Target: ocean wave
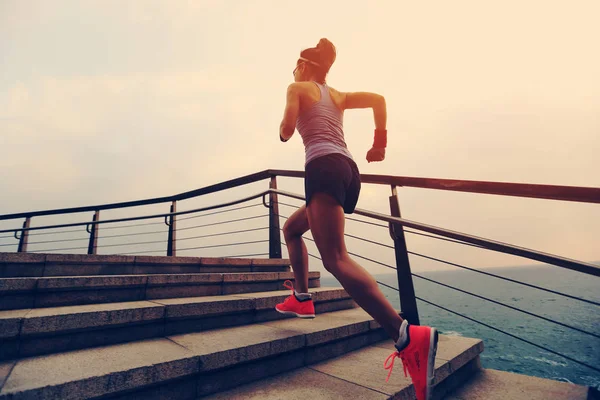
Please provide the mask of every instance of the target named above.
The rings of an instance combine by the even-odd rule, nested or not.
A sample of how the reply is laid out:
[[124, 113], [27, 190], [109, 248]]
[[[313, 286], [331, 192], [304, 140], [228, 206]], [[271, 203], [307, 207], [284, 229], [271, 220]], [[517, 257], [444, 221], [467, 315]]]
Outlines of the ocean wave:
[[525, 356], [524, 359], [527, 359], [536, 361], [548, 364], [552, 366], [557, 366], [566, 367], [568, 364], [547, 359], [543, 357], [539, 358], [540, 357]]
[[454, 331], [444, 331], [443, 334], [449, 336], [461, 337], [463, 336], [462, 333]]
[[550, 379], [564, 382], [572, 384], [574, 384], [573, 382], [568, 379], [564, 377], [550, 377]]

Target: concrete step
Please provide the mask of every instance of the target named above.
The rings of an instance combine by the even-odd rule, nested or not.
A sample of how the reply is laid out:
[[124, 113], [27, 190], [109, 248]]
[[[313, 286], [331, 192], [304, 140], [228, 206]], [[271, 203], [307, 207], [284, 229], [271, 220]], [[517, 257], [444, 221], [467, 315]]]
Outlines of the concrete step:
[[472, 376], [470, 380], [444, 398], [446, 400], [493, 400], [516, 399], [539, 400], [588, 400], [600, 398], [598, 391], [585, 386], [534, 377], [508, 372], [486, 369], [482, 369]]
[[[169, 336], [153, 339], [9, 361], [0, 362], [0, 399], [86, 399], [99, 397], [115, 399], [190, 399], [224, 390], [275, 374], [317, 363], [381, 341], [387, 336], [361, 308], [347, 310], [321, 314], [312, 320], [294, 318], [202, 332]], [[382, 359], [372, 366], [382, 370]]]
[[[209, 273], [187, 274], [119, 275], [51, 277], [0, 278], [0, 310], [50, 307], [74, 305], [147, 300], [153, 299], [223, 295], [241, 293], [281, 290], [284, 280], [294, 280], [293, 272], [247, 272], [245, 273]], [[320, 272], [309, 272], [309, 288], [320, 287]]]
[[[401, 361], [397, 360], [391, 378], [386, 382], [387, 373], [382, 364], [393, 351], [392, 343], [387, 340], [332, 359], [235, 388], [200, 398], [207, 400], [243, 400], [316, 399], [357, 399], [372, 400], [397, 399], [415, 399], [414, 388], [410, 379], [404, 376]], [[450, 390], [459, 386], [471, 375], [480, 370], [479, 355], [483, 350], [482, 340], [460, 337], [440, 335], [435, 365], [435, 386], [432, 399], [439, 399]]]
[[[233, 326], [286, 318], [291, 318], [275, 311], [273, 307], [291, 294], [289, 290], [277, 291], [228, 295], [170, 299], [32, 309], [0, 311], [0, 360], [12, 359], [132, 341], [180, 333], [203, 331], [228, 326]], [[317, 313], [353, 308], [357, 305], [342, 288], [316, 288], [311, 290]]]
[[233, 272], [290, 272], [290, 264], [288, 259], [215, 258], [201, 257], [133, 256], [61, 254], [21, 253], [0, 253], [0, 277], [84, 276], [91, 275], [167, 274], [202, 273], [214, 272], [218, 273]]

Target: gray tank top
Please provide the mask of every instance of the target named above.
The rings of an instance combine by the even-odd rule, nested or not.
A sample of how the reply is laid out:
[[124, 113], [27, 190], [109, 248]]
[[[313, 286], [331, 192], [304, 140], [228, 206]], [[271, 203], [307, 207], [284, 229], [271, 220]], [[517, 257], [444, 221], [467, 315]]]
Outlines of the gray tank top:
[[308, 109], [300, 113], [297, 119], [296, 124], [297, 129], [301, 136], [305, 147], [305, 165], [317, 157], [335, 153], [343, 154], [349, 158], [353, 159], [351, 154], [348, 149], [344, 139], [343, 126], [343, 113], [334, 103], [330, 95], [328, 86], [313, 82], [319, 87], [321, 95], [320, 100], [315, 103]]

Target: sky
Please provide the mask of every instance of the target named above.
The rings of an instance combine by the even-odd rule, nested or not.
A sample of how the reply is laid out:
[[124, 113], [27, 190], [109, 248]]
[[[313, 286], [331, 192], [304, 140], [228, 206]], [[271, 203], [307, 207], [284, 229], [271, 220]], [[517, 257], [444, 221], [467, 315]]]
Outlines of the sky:
[[[388, 148], [385, 162], [368, 164], [364, 158], [373, 141], [373, 114], [368, 110], [348, 110], [344, 118], [346, 142], [362, 173], [421, 177], [600, 187], [600, 54], [597, 50], [599, 3], [595, 1], [556, 1], [510, 0], [499, 2], [317, 1], [66, 1], [0, 0], [0, 214], [117, 202], [177, 194], [269, 168], [303, 170], [305, 152], [299, 134], [284, 144], [277, 138], [287, 89], [299, 52], [326, 37], [337, 46], [338, 55], [327, 82], [340, 91], [370, 91], [385, 95], [388, 113]], [[399, 201], [404, 218], [589, 262], [600, 260], [600, 209], [598, 205], [400, 188]], [[481, 268], [533, 264], [528, 260], [409, 235], [408, 249]], [[179, 205], [179, 210], [236, 199], [267, 189], [267, 181]], [[388, 186], [363, 185], [358, 207], [388, 213]], [[386, 230], [348, 220], [347, 230], [390, 245]], [[347, 238], [349, 250], [368, 257], [381, 255], [384, 262], [393, 263], [393, 253]], [[108, 213], [102, 217], [168, 211], [168, 205]], [[279, 188], [303, 194], [302, 180], [280, 177]], [[430, 261], [414, 258], [414, 268], [421, 270], [440, 268]], [[375, 274], [388, 269], [365, 261], [365, 267]], [[22, 220], [0, 223], [0, 228], [20, 226]], [[31, 225], [54, 222], [60, 220], [37, 218]], [[267, 237], [265, 233], [246, 235], [244, 240]], [[323, 270], [317, 259], [311, 258], [311, 268]], [[264, 252], [265, 244], [243, 250]], [[0, 243], [15, 245], [14, 239], [1, 238]], [[288, 215], [294, 209], [284, 206], [281, 213]], [[238, 228], [252, 225], [245, 221]]]

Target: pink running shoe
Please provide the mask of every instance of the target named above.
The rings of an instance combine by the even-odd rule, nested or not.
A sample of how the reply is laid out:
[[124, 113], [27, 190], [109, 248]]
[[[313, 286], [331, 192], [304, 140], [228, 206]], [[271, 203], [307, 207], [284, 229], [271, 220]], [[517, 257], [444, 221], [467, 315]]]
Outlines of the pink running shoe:
[[294, 315], [301, 318], [315, 318], [315, 313], [314, 304], [312, 299], [308, 299], [300, 301], [295, 296], [292, 282], [289, 280], [284, 281], [284, 287], [292, 290], [292, 294], [285, 299], [283, 303], [276, 304], [276, 311], [282, 314]]
[[437, 348], [438, 336], [438, 331], [434, 328], [423, 326], [414, 326], [409, 324], [407, 328], [408, 331], [409, 343], [407, 347], [400, 351], [396, 351], [389, 356], [384, 363], [384, 368], [389, 370], [388, 376], [386, 382], [388, 381], [393, 369], [395, 358], [397, 357], [401, 359], [403, 364], [405, 377], [407, 374], [407, 369], [412, 380], [418, 400], [430, 400], [432, 392], [435, 374], [435, 369], [434, 365]]

